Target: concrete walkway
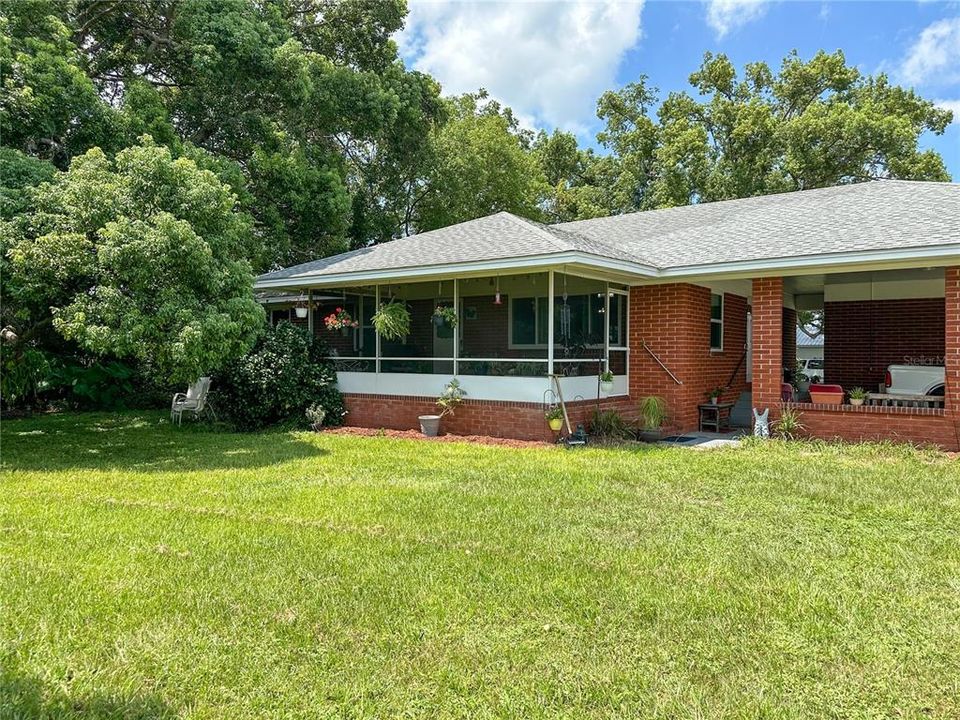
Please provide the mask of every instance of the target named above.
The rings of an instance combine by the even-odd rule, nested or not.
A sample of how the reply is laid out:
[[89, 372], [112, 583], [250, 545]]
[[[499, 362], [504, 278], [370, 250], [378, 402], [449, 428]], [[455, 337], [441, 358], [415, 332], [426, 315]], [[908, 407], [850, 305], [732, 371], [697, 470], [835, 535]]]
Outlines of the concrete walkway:
[[680, 435], [672, 435], [661, 440], [659, 444], [680, 447], [684, 447], [699, 450], [705, 450], [739, 445], [740, 439], [749, 432], [745, 429], [735, 429], [729, 433], [696, 432], [687, 432]]

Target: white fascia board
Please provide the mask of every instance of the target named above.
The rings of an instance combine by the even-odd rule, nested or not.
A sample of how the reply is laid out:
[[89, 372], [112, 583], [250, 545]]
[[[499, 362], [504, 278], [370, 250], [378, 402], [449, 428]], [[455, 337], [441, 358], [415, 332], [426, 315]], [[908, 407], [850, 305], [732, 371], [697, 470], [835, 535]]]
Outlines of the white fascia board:
[[656, 277], [657, 270], [650, 266], [578, 252], [567, 252], [547, 255], [499, 259], [466, 263], [461, 263], [330, 274], [305, 274], [281, 278], [255, 280], [254, 290], [265, 290], [275, 288], [301, 288], [323, 286], [372, 284], [455, 276], [459, 277], [480, 276], [503, 271], [522, 272], [537, 269], [544, 270], [564, 265], [582, 265], [631, 277]]
[[782, 275], [903, 268], [960, 264], [960, 242], [943, 245], [869, 251], [857, 251], [710, 264], [677, 266], [661, 270], [646, 264], [621, 260], [575, 251], [536, 256], [497, 259], [484, 261], [329, 274], [305, 274], [283, 278], [256, 280], [254, 290], [278, 288], [291, 289], [325, 286], [357, 285], [424, 280], [438, 277], [460, 277], [481, 276], [498, 272], [513, 273], [560, 268], [565, 265], [585, 267], [622, 276], [622, 282], [638, 284], [723, 277], [732, 279]]
[[947, 266], [960, 262], [960, 244], [954, 243], [945, 245], [903, 248], [890, 250], [860, 250], [851, 252], [774, 258], [758, 260], [726, 263], [680, 266], [660, 270], [657, 274], [657, 279], [670, 280], [680, 278], [724, 276], [746, 278], [788, 274], [806, 274], [830, 272], [933, 266]]

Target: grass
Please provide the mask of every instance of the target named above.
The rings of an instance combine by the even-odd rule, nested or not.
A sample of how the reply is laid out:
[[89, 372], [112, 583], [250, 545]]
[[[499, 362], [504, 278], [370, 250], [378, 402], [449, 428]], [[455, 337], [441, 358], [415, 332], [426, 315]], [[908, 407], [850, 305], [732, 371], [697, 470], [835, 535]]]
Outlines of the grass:
[[55, 416], [3, 423], [0, 498], [0, 717], [380, 718], [459, 717], [859, 718], [960, 716], [960, 468], [946, 456], [891, 446], [841, 446], [775, 443], [702, 453], [683, 449], [522, 449], [293, 433], [240, 435], [171, 428], [156, 414]]

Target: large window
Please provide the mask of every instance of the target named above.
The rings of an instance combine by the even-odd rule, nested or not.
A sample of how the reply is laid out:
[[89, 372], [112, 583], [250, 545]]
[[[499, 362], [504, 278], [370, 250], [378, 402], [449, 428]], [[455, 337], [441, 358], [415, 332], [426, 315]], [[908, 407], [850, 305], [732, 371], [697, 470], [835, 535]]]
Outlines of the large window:
[[[554, 300], [554, 339], [557, 346], [603, 347], [606, 307], [604, 292], [587, 294], [571, 295], [564, 299], [558, 296]], [[515, 347], [542, 347], [548, 344], [548, 320], [549, 300], [545, 297], [515, 297], [510, 300], [510, 346]], [[610, 331], [609, 342], [611, 346], [623, 346], [625, 304], [621, 295], [610, 292], [609, 304], [610, 312]]]
[[710, 347], [712, 351], [723, 351], [723, 296], [719, 294], [711, 294], [711, 301], [710, 340]]

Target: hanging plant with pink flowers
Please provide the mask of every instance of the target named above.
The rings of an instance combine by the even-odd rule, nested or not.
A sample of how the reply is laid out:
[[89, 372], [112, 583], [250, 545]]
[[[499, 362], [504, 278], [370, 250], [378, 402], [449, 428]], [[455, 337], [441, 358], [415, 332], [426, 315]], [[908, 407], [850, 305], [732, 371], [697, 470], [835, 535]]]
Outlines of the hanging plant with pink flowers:
[[324, 318], [324, 322], [327, 329], [332, 331], [359, 327], [359, 322], [352, 319], [351, 315], [342, 308], [337, 307], [334, 312]]

